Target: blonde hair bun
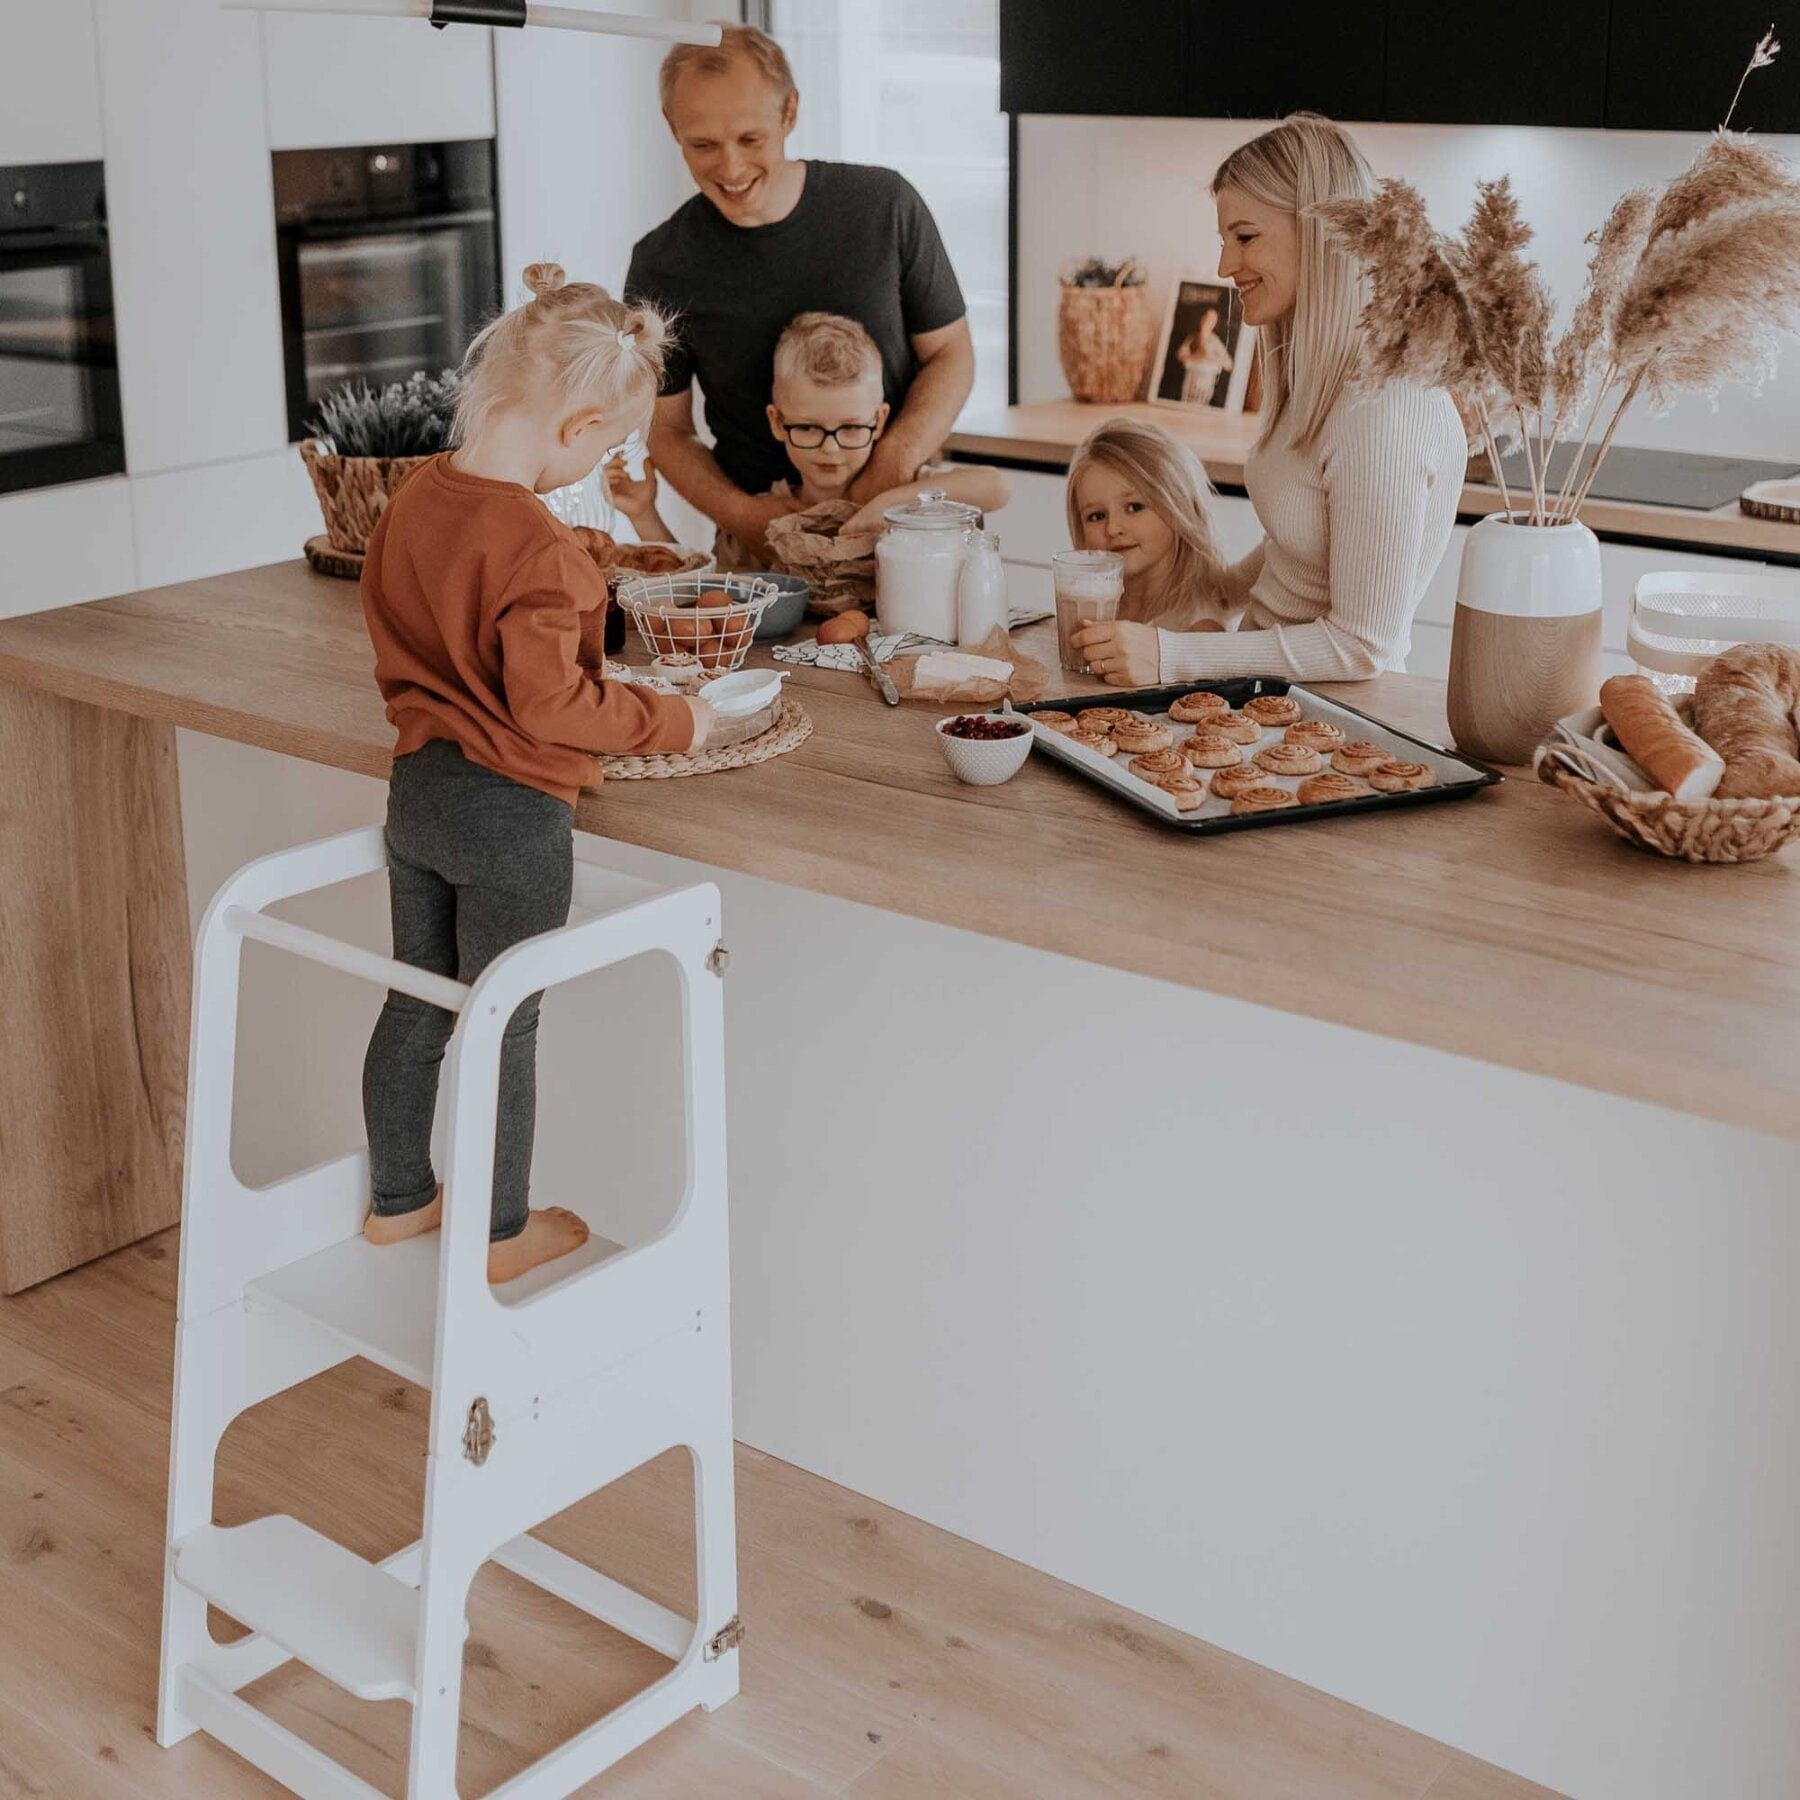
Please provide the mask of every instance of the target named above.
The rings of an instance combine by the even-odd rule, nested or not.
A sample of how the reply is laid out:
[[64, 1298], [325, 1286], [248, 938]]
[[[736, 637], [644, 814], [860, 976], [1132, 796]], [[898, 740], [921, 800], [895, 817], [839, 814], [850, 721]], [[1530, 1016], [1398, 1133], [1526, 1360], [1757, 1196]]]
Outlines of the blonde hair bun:
[[541, 297], [553, 293], [564, 286], [567, 278], [563, 267], [553, 262], [542, 262], [529, 265], [523, 272], [523, 284], [536, 296]]

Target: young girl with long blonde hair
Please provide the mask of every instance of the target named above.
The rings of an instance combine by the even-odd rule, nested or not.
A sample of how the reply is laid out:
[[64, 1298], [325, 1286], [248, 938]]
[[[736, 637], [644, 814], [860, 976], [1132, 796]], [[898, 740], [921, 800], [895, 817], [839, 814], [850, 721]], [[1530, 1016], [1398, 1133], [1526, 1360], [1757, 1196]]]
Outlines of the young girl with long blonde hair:
[[1213, 630], [1222, 628], [1221, 564], [1206, 507], [1210, 487], [1203, 465], [1193, 451], [1154, 424], [1117, 417], [1099, 424], [1075, 450], [1068, 472], [1066, 503], [1070, 539], [1076, 549], [1115, 551], [1123, 558], [1124, 590], [1120, 618]]
[[[424, 464], [392, 498], [369, 541], [361, 592], [380, 686], [396, 736], [386, 827], [395, 958], [466, 983], [512, 944], [565, 924], [571, 899], [574, 800], [597, 776], [596, 752], [682, 751], [706, 741], [713, 715], [705, 704], [597, 678], [577, 658], [584, 634], [606, 605], [606, 586], [572, 533], [537, 496], [584, 478], [615, 447], [649, 422], [669, 331], [662, 317], [541, 263], [524, 272], [535, 298], [494, 321], [473, 341], [462, 368], [455, 449]], [[440, 1064], [455, 1020], [447, 1011], [390, 991], [368, 1045], [362, 1081], [373, 1199], [364, 1234], [379, 1244], [419, 1234], [439, 1224], [442, 1198], [432, 1167], [431, 1138]], [[516, 1011], [504, 1032], [493, 1178], [489, 1280], [503, 1281], [579, 1247], [588, 1229], [564, 1209], [529, 1210], [527, 1197], [534, 1129], [537, 997]]]
[[1355, 681], [1405, 664], [1413, 616], [1449, 542], [1467, 460], [1467, 440], [1449, 393], [1396, 382], [1371, 392], [1354, 385], [1360, 351], [1361, 282], [1354, 261], [1331, 245], [1314, 208], [1331, 199], [1366, 196], [1373, 190], [1369, 167], [1347, 132], [1327, 119], [1301, 113], [1238, 148], [1216, 171], [1213, 185], [1222, 250], [1218, 272], [1237, 286], [1246, 322], [1257, 327], [1265, 372], [1262, 432], [1244, 467], [1246, 486], [1265, 534], [1261, 545], [1224, 573], [1225, 601], [1243, 612], [1236, 631], [1201, 635], [1127, 621], [1086, 627], [1076, 640], [1092, 667], [1117, 686], [1252, 676]]

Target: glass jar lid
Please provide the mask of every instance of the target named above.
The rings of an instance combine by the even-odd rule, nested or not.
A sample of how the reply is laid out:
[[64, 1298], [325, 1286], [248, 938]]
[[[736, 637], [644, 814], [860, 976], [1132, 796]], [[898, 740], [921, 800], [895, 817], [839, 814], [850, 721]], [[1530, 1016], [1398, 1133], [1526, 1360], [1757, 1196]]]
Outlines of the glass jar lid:
[[913, 500], [886, 509], [883, 516], [890, 525], [904, 530], [953, 530], [959, 532], [979, 523], [983, 516], [978, 508], [948, 499], [943, 490], [927, 489], [919, 492]]

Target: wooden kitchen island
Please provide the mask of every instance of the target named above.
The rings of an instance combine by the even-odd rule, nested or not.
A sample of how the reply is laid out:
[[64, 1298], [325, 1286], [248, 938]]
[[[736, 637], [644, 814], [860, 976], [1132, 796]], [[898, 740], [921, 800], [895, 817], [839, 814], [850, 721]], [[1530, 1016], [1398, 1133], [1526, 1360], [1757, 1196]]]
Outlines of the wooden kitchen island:
[[[740, 1435], [752, 1443], [1510, 1767], [1587, 1796], [1769, 1791], [1800, 1774], [1781, 1685], [1800, 1678], [1800, 1648], [1755, 1597], [1788, 1591], [1800, 1404], [1800, 1213], [1791, 1207], [1800, 1155], [1800, 854], [1744, 868], [1688, 868], [1629, 849], [1523, 771], [1466, 802], [1195, 840], [1157, 825], [1040, 758], [993, 790], [956, 784], [928, 727], [938, 708], [884, 708], [861, 677], [800, 669], [790, 683], [816, 728], [797, 752], [729, 775], [611, 784], [578, 809], [596, 853], [639, 871], [699, 862], [725, 885], [734, 1025], [765, 1052], [733, 1064], [732, 1133]], [[390, 756], [355, 589], [293, 563], [0, 622], [0, 754], [11, 777], [0, 819], [0, 962], [9, 1004], [1, 1099], [0, 1278], [15, 1291], [177, 1217], [188, 928], [175, 730], [380, 780]], [[1334, 691], [1351, 705], [1442, 742], [1439, 686], [1400, 675]]]

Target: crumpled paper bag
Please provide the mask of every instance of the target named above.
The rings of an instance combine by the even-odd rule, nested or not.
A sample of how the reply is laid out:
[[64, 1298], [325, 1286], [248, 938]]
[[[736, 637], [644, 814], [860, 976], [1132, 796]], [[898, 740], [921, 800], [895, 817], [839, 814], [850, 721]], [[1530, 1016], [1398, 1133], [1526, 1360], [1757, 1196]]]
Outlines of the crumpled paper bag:
[[885, 666], [902, 698], [971, 707], [991, 707], [1008, 698], [1019, 704], [1037, 700], [1049, 693], [1053, 674], [1044, 664], [1018, 651], [1007, 631], [997, 626], [981, 644], [962, 647], [963, 652], [1011, 665], [1011, 674], [1006, 679], [979, 677], [939, 682], [919, 675], [921, 656], [911, 655], [892, 657]]
[[839, 537], [840, 529], [860, 508], [849, 500], [830, 500], [774, 520], [765, 533], [770, 563], [777, 570], [807, 578], [812, 588], [809, 610], [814, 614], [831, 615], [856, 607], [871, 608], [875, 593], [875, 533], [860, 533], [853, 537]]

